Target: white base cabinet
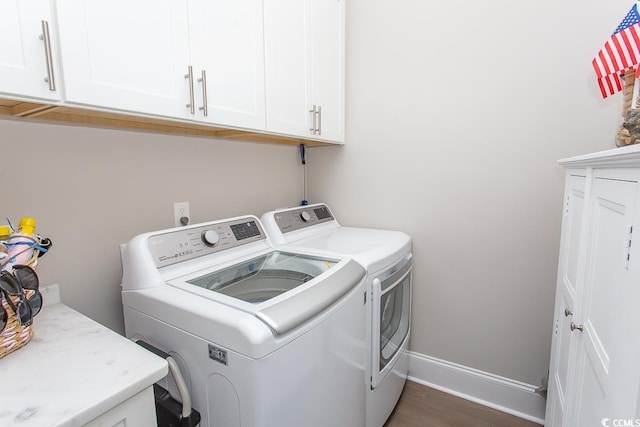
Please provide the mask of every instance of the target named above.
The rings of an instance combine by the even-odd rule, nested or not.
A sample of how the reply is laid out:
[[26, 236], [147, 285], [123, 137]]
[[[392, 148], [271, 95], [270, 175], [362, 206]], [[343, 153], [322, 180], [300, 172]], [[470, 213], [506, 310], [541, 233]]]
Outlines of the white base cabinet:
[[4, 357], [0, 363], [4, 384], [12, 384], [17, 386], [0, 388], [0, 401], [2, 405], [0, 412], [0, 426], [43, 427], [79, 426], [98, 427], [157, 427], [157, 422], [153, 384], [164, 379], [168, 372], [167, 361], [74, 310], [60, 303], [59, 285], [49, 285], [40, 288], [44, 296], [44, 307], [34, 322], [34, 338], [24, 347]]
[[633, 146], [563, 160], [559, 162], [568, 169], [565, 187], [561, 241], [552, 341], [546, 421], [546, 426], [640, 425], [640, 312], [640, 182], [640, 147]]
[[151, 386], [117, 406], [106, 412], [85, 425], [85, 427], [126, 427], [130, 426], [141, 427], [157, 427], [157, 423], [155, 402], [153, 387]]

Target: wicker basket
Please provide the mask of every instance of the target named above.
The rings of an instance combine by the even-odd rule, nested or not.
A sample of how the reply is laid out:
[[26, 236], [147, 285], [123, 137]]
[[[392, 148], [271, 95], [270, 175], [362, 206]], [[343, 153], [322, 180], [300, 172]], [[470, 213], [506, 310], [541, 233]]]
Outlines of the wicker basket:
[[[32, 338], [34, 333], [33, 328], [33, 322], [27, 326], [22, 326], [18, 317], [6, 300], [6, 295], [0, 293], [2, 305], [8, 316], [6, 327], [0, 333], [0, 358], [26, 345]], [[39, 255], [39, 251], [35, 249], [33, 255], [27, 264], [31, 268], [35, 269]], [[37, 292], [33, 290], [24, 290], [26, 298], [29, 299]], [[9, 296], [14, 306], [18, 305], [20, 296]]]
[[[30, 341], [34, 334], [33, 327], [33, 322], [28, 326], [23, 327], [14, 311], [8, 304], [3, 295], [2, 304], [8, 315], [7, 323], [4, 329], [0, 334], [0, 358], [24, 346]], [[25, 290], [26, 298], [30, 298], [35, 291]], [[13, 304], [17, 306], [19, 297], [11, 296]]]

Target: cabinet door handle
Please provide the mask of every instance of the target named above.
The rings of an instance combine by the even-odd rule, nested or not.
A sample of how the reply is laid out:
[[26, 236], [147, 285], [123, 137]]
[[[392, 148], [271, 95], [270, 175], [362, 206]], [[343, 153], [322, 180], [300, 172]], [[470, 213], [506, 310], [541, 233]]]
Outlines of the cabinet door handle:
[[312, 116], [312, 127], [309, 129], [311, 133], [315, 135], [316, 133], [317, 128], [316, 123], [316, 105], [313, 105], [313, 107], [309, 112]]
[[187, 79], [188, 79], [189, 89], [190, 102], [185, 106], [190, 109], [191, 114], [194, 115], [195, 113], [194, 95], [193, 78], [193, 71], [192, 66], [188, 66], [188, 73], [183, 76]]
[[321, 117], [322, 112], [321, 111], [321, 106], [318, 106], [317, 109], [318, 120], [317, 123], [317, 134], [320, 135], [321, 135], [321, 130], [322, 124]]
[[582, 325], [577, 325], [573, 322], [571, 322], [570, 327], [571, 331], [573, 331], [578, 330], [582, 332], [584, 330], [584, 326]]
[[206, 74], [206, 70], [203, 69], [201, 73], [201, 78], [197, 79], [199, 80], [197, 81], [202, 83], [202, 84], [203, 106], [198, 109], [204, 112], [203, 113], [204, 117], [208, 116], [208, 108], [207, 91]]
[[565, 317], [568, 317], [573, 315], [573, 313], [570, 309], [566, 308], [565, 307], [564, 313]]
[[39, 38], [44, 41], [45, 54], [47, 71], [47, 76], [43, 81], [48, 82], [50, 91], [56, 91], [55, 79], [53, 67], [52, 53], [50, 35], [48, 23], [45, 19], [41, 21], [42, 29], [42, 34]]

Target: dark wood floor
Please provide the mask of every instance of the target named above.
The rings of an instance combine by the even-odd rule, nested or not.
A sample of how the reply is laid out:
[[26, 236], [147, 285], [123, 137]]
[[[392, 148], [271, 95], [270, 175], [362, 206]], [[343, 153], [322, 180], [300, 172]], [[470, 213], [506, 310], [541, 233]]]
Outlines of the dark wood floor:
[[388, 420], [384, 427], [540, 427], [540, 425], [470, 401], [409, 381], [407, 381], [402, 395], [394, 411]]

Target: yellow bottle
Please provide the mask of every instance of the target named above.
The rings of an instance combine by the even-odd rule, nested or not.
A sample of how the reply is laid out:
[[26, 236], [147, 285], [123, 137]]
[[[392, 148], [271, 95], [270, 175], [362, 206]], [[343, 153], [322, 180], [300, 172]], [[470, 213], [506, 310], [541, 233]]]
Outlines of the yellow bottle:
[[11, 233], [10, 227], [5, 225], [6, 226], [0, 226], [0, 241], [6, 240], [10, 237]]
[[4, 261], [8, 259], [7, 248], [4, 242], [10, 237], [11, 231], [9, 226], [0, 226], [0, 264], [1, 266], [4, 262]]

